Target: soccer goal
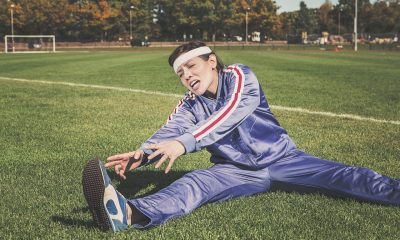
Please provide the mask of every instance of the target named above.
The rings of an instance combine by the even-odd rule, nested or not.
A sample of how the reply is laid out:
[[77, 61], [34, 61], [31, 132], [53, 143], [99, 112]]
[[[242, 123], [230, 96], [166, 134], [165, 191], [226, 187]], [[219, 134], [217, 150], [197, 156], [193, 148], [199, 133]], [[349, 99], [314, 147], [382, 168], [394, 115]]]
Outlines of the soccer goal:
[[55, 35], [7, 35], [4, 37], [5, 45], [5, 53], [36, 53], [51, 52], [55, 52]]

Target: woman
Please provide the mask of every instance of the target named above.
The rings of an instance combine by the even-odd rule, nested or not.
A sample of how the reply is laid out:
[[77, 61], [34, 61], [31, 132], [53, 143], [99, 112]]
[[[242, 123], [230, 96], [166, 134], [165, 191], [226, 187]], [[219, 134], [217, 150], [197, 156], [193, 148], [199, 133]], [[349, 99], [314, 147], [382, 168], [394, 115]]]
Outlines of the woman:
[[91, 160], [85, 168], [83, 178], [84, 192], [95, 222], [101, 229], [117, 231], [125, 229], [131, 225], [137, 228], [146, 228], [158, 225], [174, 217], [185, 215], [203, 204], [269, 191], [271, 187], [288, 191], [309, 192], [319, 192], [341, 197], [351, 197], [359, 200], [390, 205], [400, 205], [400, 182], [377, 173], [369, 169], [350, 166], [317, 158], [297, 149], [285, 130], [279, 124], [269, 107], [267, 100], [255, 75], [246, 65], [236, 64], [225, 67], [213, 51], [202, 42], [191, 42], [180, 46], [174, 50], [169, 59], [169, 63], [188, 91], [168, 119], [168, 122], [151, 137], [137, 151], [111, 156], [104, 167], [113, 168], [120, 177], [125, 179], [125, 172], [157, 161], [156, 168], [167, 162], [165, 173], [169, 172], [178, 156], [205, 149], [211, 153], [211, 161], [215, 164], [208, 169], [196, 170], [185, 175], [167, 187], [154, 194], [142, 198], [127, 200], [112, 187], [105, 169], [100, 161]]

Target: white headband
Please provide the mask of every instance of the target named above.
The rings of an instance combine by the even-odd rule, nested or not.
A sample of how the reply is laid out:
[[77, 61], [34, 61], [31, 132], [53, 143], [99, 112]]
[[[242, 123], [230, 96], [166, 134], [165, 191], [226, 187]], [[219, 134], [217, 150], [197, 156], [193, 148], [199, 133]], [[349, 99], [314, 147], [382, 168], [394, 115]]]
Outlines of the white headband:
[[174, 61], [173, 66], [175, 73], [177, 73], [178, 67], [184, 63], [195, 57], [196, 57], [213, 52], [212, 51], [208, 46], [203, 46], [189, 51], [181, 55]]

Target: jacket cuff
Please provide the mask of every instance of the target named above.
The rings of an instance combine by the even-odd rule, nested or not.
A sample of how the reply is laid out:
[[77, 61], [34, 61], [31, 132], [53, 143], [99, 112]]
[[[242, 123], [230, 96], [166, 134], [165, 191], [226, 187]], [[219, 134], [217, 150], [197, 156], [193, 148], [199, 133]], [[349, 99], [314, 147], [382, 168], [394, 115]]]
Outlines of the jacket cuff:
[[182, 143], [185, 149], [185, 153], [189, 153], [195, 151], [196, 141], [194, 137], [191, 133], [186, 133], [182, 135], [175, 139], [176, 140]]

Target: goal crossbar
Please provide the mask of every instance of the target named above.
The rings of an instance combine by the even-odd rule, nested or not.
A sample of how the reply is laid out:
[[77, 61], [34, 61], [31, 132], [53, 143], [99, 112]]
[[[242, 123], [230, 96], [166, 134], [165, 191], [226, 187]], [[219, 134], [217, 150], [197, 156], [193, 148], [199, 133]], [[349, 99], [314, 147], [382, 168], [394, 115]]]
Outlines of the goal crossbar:
[[[52, 50], [50, 51], [45, 51], [46, 52], [55, 52], [55, 35], [7, 35], [4, 37], [5, 45], [5, 53], [9, 53], [8, 44], [9, 43], [8, 39], [11, 39], [12, 48], [11, 48], [13, 53], [15, 52], [14, 43], [14, 38], [48, 38], [52, 39]], [[38, 51], [28, 51], [24, 51], [24, 53], [38, 52]], [[44, 52], [43, 51], [39, 51], [40, 52]]]

